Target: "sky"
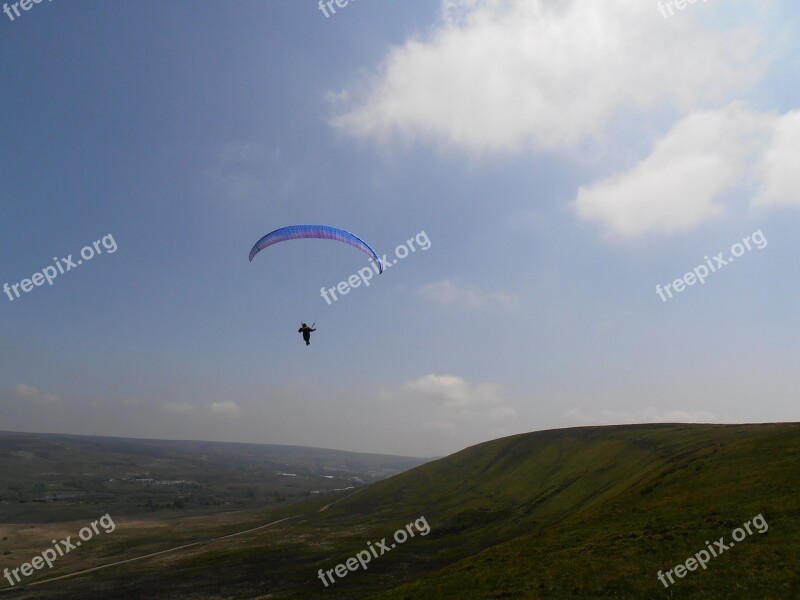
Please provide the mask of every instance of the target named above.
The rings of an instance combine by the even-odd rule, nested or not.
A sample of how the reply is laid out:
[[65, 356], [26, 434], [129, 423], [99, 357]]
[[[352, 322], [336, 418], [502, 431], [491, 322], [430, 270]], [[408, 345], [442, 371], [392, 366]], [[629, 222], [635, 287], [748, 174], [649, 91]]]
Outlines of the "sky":
[[[115, 2], [50, 0], [0, 14], [0, 354], [0, 430], [298, 445], [414, 456], [441, 456], [480, 442], [521, 432], [588, 425], [654, 422], [752, 423], [800, 420], [797, 262], [800, 214], [799, 6], [788, 0], [681, 2], [618, 0], [460, 0], [401, 2], [352, 0], [321, 7], [315, 0]], [[247, 260], [252, 245], [267, 232], [293, 224], [327, 224], [354, 232], [392, 264], [367, 281], [368, 257], [351, 246], [323, 240], [288, 241]], [[309, 347], [297, 332], [301, 322], [316, 323]]]

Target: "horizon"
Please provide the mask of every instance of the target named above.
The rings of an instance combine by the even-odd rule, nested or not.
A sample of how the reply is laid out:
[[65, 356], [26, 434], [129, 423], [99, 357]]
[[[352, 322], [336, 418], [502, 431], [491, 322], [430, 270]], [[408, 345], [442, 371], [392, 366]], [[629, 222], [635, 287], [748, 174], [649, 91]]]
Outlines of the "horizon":
[[[0, 13], [0, 51], [9, 58], [0, 69], [4, 219], [0, 227], [0, 428], [23, 432], [299, 446], [398, 456], [443, 456], [498, 437], [570, 427], [657, 423], [739, 424], [800, 421], [794, 394], [800, 343], [795, 334], [800, 286], [791, 275], [800, 244], [795, 232], [800, 204], [794, 160], [800, 147], [797, 65], [800, 8], [785, 0], [673, 4], [578, 0], [450, 0], [413, 4], [351, 2], [324, 12], [317, 3], [242, 1], [223, 10], [218, 3], [174, 0], [151, 7], [127, 1], [101, 5], [47, 2]], [[270, 246], [248, 261], [253, 244], [280, 227], [316, 223], [346, 230], [361, 241], [292, 240]], [[307, 346], [297, 329], [302, 322], [316, 325]]]
[[564, 427], [521, 432], [481, 442], [459, 449], [448, 455], [425, 456], [388, 454], [356, 451], [342, 448], [334, 448], [311, 446], [304, 446], [293, 444], [274, 444], [259, 442], [235, 441], [220, 441], [188, 438], [184, 439], [127, 437], [91, 434], [76, 434], [56, 432], [45, 432], [0, 430], [0, 434], [63, 436], [86, 438], [97, 437], [107, 439], [118, 439], [136, 441], [176, 442], [188, 442], [218, 444], [230, 444], [285, 447], [348, 453], [402, 458], [423, 459], [430, 461], [438, 460], [481, 445], [519, 436], [534, 435], [538, 433], [592, 429], [627, 428], [679, 426], [713, 426], [726, 427], [749, 426], [790, 425], [800, 425], [800, 422], [784, 421], [775, 421], [771, 422], [735, 423], [670, 422], [652, 422], [594, 425], [575, 425]]

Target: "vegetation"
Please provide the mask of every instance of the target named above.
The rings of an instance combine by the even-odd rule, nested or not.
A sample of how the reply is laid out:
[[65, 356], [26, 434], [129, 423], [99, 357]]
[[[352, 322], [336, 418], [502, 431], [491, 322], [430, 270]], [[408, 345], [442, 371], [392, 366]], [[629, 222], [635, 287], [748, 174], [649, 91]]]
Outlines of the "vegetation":
[[276, 505], [303, 500], [378, 480], [425, 462], [419, 459], [286, 446], [180, 441], [142, 440], [83, 436], [8, 433], [0, 432], [0, 523], [49, 522], [95, 517], [112, 508], [116, 516], [149, 515], [164, 510], [197, 513]]
[[[299, 513], [304, 516], [254, 532], [20, 592], [19, 598], [68, 598], [91, 592], [92, 598], [370, 598], [379, 600], [533, 598], [752, 598], [800, 598], [800, 561], [795, 550], [800, 526], [799, 490], [800, 424], [728, 425], [661, 424], [567, 429], [519, 435], [481, 444], [370, 485], [321, 512], [332, 496], [287, 507], [230, 512], [189, 519], [128, 520], [86, 552], [54, 567], [61, 573], [143, 554], [145, 549], [163, 548]], [[326, 588], [317, 577], [317, 569], [330, 570], [352, 555], [423, 515], [431, 526], [431, 534], [415, 537]], [[730, 539], [732, 530], [760, 513], [769, 525], [767, 533], [755, 533], [665, 590], [655, 574], [672, 568], [705, 547], [705, 540]]]

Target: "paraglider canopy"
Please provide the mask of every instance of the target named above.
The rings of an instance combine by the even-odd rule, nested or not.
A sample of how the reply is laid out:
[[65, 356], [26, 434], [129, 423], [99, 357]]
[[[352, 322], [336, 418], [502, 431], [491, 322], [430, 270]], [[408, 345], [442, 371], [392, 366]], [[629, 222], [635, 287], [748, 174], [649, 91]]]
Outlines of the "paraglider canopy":
[[345, 243], [357, 248], [371, 257], [379, 268], [379, 275], [383, 270], [383, 265], [380, 258], [373, 248], [360, 238], [346, 230], [325, 225], [294, 225], [275, 230], [262, 237], [253, 247], [248, 258], [251, 262], [260, 251], [272, 245], [294, 239], [328, 239]]

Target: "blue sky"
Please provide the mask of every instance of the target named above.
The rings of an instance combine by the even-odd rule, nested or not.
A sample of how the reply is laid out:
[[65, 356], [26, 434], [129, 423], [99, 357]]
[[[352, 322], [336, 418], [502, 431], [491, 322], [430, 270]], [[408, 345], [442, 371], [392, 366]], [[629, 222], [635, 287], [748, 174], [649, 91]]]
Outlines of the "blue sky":
[[[110, 233], [118, 246], [14, 300], [0, 294], [0, 429], [123, 436], [281, 443], [411, 455], [442, 455], [481, 441], [524, 431], [589, 424], [673, 421], [712, 422], [796, 421], [798, 288], [794, 275], [800, 202], [797, 21], [800, 11], [791, 2], [697, 2], [665, 18], [655, 2], [572, 0], [453, 0], [419, 3], [353, 1], [326, 18], [315, 2], [55, 2], [37, 4], [12, 21], [0, 12], [0, 120], [3, 218], [0, 224], [0, 283], [15, 284]], [[424, 230], [431, 247], [411, 254], [378, 278], [328, 306], [319, 294], [366, 266], [364, 254], [330, 242], [288, 242], [247, 261], [251, 245], [272, 229], [296, 223], [325, 223], [352, 230], [385, 254]], [[757, 231], [768, 241], [664, 303], [655, 291]], [[301, 320], [318, 322], [309, 349], [296, 332]]]

